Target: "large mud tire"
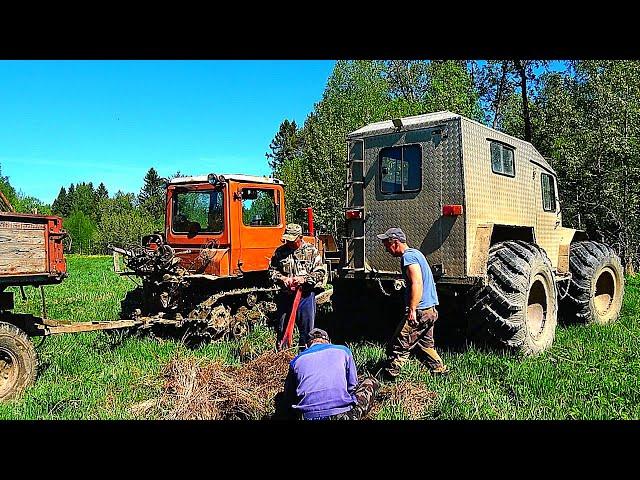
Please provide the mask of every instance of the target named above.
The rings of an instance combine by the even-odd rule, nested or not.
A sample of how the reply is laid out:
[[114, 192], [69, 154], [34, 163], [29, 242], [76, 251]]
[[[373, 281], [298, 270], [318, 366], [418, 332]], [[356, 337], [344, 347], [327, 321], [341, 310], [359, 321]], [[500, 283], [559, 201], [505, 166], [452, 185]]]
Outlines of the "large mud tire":
[[550, 347], [554, 340], [557, 323], [557, 288], [550, 261], [545, 252], [535, 245], [520, 241], [505, 241], [493, 245], [490, 250], [487, 270], [488, 284], [474, 291], [470, 299], [470, 332], [476, 340], [523, 355], [533, 355], [541, 352]]
[[34, 346], [25, 333], [20, 329], [11, 324], [0, 322], [0, 402], [9, 400], [16, 397], [27, 387], [35, 381], [37, 369], [37, 358]]
[[572, 275], [567, 294], [561, 302], [560, 309], [562, 321], [567, 323], [596, 324], [608, 324], [615, 321], [619, 317], [624, 291], [624, 280], [623, 269], [619, 258], [612, 248], [604, 244], [591, 241], [576, 242], [570, 246], [570, 271]]

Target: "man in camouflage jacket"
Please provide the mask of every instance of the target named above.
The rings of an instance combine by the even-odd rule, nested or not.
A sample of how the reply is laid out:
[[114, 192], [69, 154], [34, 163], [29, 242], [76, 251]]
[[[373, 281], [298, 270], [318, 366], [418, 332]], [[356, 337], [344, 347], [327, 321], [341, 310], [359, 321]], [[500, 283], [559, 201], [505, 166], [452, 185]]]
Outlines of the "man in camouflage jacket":
[[282, 288], [276, 296], [277, 310], [277, 325], [278, 329], [277, 344], [279, 346], [285, 332], [297, 288], [302, 290], [301, 297], [296, 316], [296, 324], [300, 333], [299, 340], [300, 349], [304, 349], [308, 340], [308, 334], [314, 328], [316, 309], [315, 293], [314, 288], [322, 287], [326, 274], [326, 267], [316, 247], [304, 241], [302, 237], [302, 227], [297, 224], [288, 224], [282, 237], [283, 245], [277, 248], [272, 257], [269, 270], [271, 279]]

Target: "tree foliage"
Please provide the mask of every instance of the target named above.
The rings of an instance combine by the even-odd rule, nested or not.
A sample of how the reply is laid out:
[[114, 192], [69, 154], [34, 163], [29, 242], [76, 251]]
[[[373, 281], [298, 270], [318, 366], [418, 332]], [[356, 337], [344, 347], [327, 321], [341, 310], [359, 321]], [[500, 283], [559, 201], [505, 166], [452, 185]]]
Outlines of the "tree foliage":
[[17, 207], [18, 199], [18, 195], [14, 187], [10, 184], [8, 176], [2, 176], [2, 168], [0, 164], [0, 189], [7, 200], [13, 207], [15, 210]]
[[51, 206], [34, 197], [26, 195], [21, 191], [17, 191], [11, 184], [8, 176], [3, 176], [1, 165], [0, 166], [0, 190], [11, 204], [15, 211], [21, 213], [35, 213], [47, 215], [52, 213]]
[[275, 176], [285, 181], [286, 187], [288, 221], [304, 222], [300, 209], [309, 206], [313, 207], [318, 223], [324, 224], [338, 234], [343, 228], [344, 184], [346, 180], [346, 134], [368, 123], [438, 110], [451, 110], [479, 120], [482, 114], [475, 88], [464, 62], [452, 61], [429, 62], [417, 60], [373, 61], [337, 61], [325, 88], [321, 101], [316, 104], [300, 129], [293, 129], [294, 124], [285, 119], [271, 144], [267, 157], [274, 160], [271, 164]]
[[72, 252], [86, 254], [90, 254], [95, 252], [95, 245], [97, 238], [97, 229], [94, 221], [91, 217], [80, 210], [76, 210], [68, 218], [64, 220], [63, 225], [65, 229], [71, 238]]
[[551, 158], [560, 180], [560, 195], [562, 200], [565, 223], [584, 229], [593, 237], [610, 243], [620, 254], [629, 272], [638, 265], [640, 236], [640, 62], [636, 61], [574, 61], [566, 72], [546, 75], [542, 80], [540, 91], [533, 105], [534, 143], [543, 153]]
[[164, 221], [165, 201], [165, 190], [164, 179], [159, 176], [156, 170], [152, 166], [145, 175], [143, 185], [138, 195], [137, 200], [139, 206], [143, 212], [150, 216], [153, 223], [156, 227], [161, 229]]

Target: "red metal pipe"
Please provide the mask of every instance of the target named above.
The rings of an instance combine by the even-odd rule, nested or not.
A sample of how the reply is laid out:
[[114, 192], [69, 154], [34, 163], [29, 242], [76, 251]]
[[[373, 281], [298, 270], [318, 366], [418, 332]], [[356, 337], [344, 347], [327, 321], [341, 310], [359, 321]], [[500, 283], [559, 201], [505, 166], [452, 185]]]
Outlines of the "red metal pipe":
[[310, 236], [314, 236], [314, 220], [313, 211], [312, 207], [306, 207], [308, 223], [309, 234]]
[[291, 311], [284, 335], [280, 343], [279, 348], [281, 349], [290, 347], [292, 343], [293, 331], [297, 312], [301, 297], [302, 290], [301, 287], [297, 287]]

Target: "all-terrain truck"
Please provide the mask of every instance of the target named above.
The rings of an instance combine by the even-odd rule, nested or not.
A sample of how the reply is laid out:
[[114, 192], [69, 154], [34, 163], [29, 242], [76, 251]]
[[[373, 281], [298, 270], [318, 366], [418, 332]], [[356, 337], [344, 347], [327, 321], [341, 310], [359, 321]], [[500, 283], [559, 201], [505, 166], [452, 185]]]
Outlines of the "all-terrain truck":
[[[387, 254], [376, 236], [391, 227], [401, 227], [407, 235], [409, 244], [424, 253], [431, 267], [440, 292], [458, 297], [456, 302], [465, 304], [469, 330], [473, 335], [525, 355], [540, 352], [552, 345], [558, 318], [571, 322], [607, 324], [619, 317], [624, 289], [623, 271], [619, 258], [610, 246], [588, 239], [584, 231], [563, 227], [556, 173], [547, 160], [529, 143], [448, 111], [444, 111], [369, 124], [347, 135], [348, 157], [345, 212], [348, 232], [343, 241], [342, 266], [335, 284], [334, 301], [343, 305], [353, 303], [358, 291], [382, 290], [387, 296], [402, 288], [399, 260]], [[368, 292], [358, 298], [371, 298]]]

